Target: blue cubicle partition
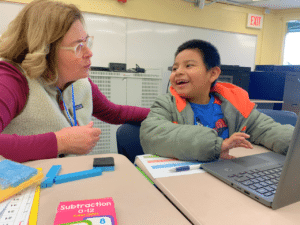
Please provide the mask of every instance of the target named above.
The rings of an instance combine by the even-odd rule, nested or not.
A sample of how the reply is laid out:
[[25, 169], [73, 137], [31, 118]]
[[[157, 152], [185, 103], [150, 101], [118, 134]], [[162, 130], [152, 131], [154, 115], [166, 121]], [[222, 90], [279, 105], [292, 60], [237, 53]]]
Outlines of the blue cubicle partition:
[[278, 110], [282, 109], [292, 111], [298, 114], [298, 110], [300, 109], [300, 65], [290, 66], [268, 65], [257, 65], [254, 72], [251, 72], [250, 76], [249, 91], [249, 95], [250, 99], [260, 99], [269, 100], [284, 101], [283, 109], [281, 104], [275, 104], [273, 109], [277, 109]]
[[255, 71], [276, 72], [289, 72], [287, 71], [294, 72], [300, 72], [300, 65], [256, 65], [255, 70]]
[[284, 89], [285, 85], [286, 73], [282, 72], [263, 72], [261, 71], [257, 72], [255, 71], [250, 73], [249, 94], [250, 99], [259, 99], [270, 100], [283, 101]]

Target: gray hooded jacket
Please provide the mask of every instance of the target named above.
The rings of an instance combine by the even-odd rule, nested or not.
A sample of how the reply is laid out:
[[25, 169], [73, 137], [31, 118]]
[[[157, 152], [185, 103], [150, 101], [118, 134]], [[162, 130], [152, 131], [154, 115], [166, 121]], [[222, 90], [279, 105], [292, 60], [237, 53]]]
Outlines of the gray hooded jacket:
[[[217, 131], [207, 127], [194, 125], [194, 114], [189, 102], [179, 96], [171, 86], [170, 93], [158, 97], [152, 106], [149, 115], [142, 123], [140, 131], [140, 138], [142, 147], [145, 154], [156, 154], [160, 156], [175, 158], [182, 160], [210, 161], [219, 158], [223, 139], [217, 135]], [[229, 136], [236, 132], [245, 132], [250, 135], [250, 142], [258, 145], [262, 145], [269, 149], [282, 154], [286, 154], [294, 131], [294, 127], [290, 125], [282, 125], [276, 122], [270, 117], [256, 110], [255, 104], [250, 101], [246, 91], [232, 84], [226, 83], [217, 83], [210, 91], [220, 102], [224, 116], [224, 120], [228, 127], [229, 131]]]

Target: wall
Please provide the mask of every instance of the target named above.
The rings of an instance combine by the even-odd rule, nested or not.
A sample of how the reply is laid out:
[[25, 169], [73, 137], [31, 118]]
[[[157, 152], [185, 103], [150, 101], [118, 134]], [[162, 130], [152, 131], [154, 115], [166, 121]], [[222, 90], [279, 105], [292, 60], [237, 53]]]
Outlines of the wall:
[[[92, 66], [107, 67], [110, 62], [126, 63], [128, 69], [136, 67], [136, 64], [147, 70], [147, 73], [162, 74], [162, 92], [165, 93], [168, 85], [170, 73], [167, 68], [173, 64], [174, 58], [174, 53], [179, 45], [188, 40], [200, 38], [204, 40], [209, 41], [216, 46], [219, 51], [221, 58], [221, 63], [225, 65], [238, 65], [254, 68], [256, 55], [257, 43], [257, 35], [249, 34], [245, 34], [195, 27], [164, 23], [99, 14], [84, 12], [83, 14], [85, 19], [87, 32], [95, 38], [93, 49]], [[21, 9], [26, 5], [24, 4], [9, 2], [0, 2], [0, 34], [4, 30], [11, 20], [13, 20]]]
[[[280, 57], [279, 62], [281, 62], [277, 64], [281, 64], [283, 60], [283, 52], [284, 42], [286, 31], [287, 30], [286, 23], [292, 20], [300, 20], [300, 9], [289, 9], [285, 10], [280, 10], [276, 11], [276, 16], [278, 19], [277, 23], [281, 25], [278, 27], [280, 27], [278, 38], [281, 41], [279, 46], [275, 46], [274, 45], [275, 49], [274, 51], [278, 52], [278, 54]], [[276, 26], [276, 24], [273, 24], [273, 26]]]
[[[82, 10], [86, 12], [98, 13], [108, 15], [131, 18], [136, 19], [153, 21], [165, 23], [182, 25], [205, 28], [230, 32], [257, 35], [256, 64], [281, 64], [281, 52], [285, 29], [285, 25], [283, 20], [286, 16], [285, 12], [280, 10], [272, 10], [270, 14], [265, 14], [263, 8], [232, 5], [221, 3], [216, 3], [206, 6], [202, 9], [194, 7], [193, 3], [186, 2], [182, 0], [159, 0], [159, 6], [156, 0], [127, 0], [127, 3], [120, 3], [116, 0], [63, 0], [64, 2], [76, 4]], [[248, 13], [264, 15], [264, 20], [263, 29], [246, 28], [247, 17]], [[13, 2], [28, 3], [32, 0], [6, 0]]]

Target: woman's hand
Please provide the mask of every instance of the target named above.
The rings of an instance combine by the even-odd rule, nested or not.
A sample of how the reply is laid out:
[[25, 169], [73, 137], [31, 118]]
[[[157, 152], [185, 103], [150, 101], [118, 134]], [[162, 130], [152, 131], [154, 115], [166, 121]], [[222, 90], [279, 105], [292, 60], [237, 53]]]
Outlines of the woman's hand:
[[230, 138], [224, 140], [221, 146], [221, 149], [220, 158], [225, 159], [232, 159], [236, 157], [229, 155], [229, 150], [233, 148], [238, 147], [253, 148], [252, 144], [248, 141], [245, 139], [250, 138], [250, 135], [246, 134], [247, 133], [237, 132], [239, 133], [235, 133], [229, 137]]
[[88, 125], [82, 126], [77, 126], [64, 128], [61, 130], [55, 133], [57, 140], [58, 150], [58, 154], [86, 154], [90, 152], [100, 139], [99, 135], [101, 134], [101, 129], [97, 128], [93, 128], [93, 122], [91, 121]]

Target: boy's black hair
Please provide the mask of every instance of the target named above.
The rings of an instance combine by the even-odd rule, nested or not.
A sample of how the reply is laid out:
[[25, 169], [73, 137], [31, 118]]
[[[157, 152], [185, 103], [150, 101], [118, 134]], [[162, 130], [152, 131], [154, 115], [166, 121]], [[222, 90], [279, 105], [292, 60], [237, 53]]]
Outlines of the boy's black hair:
[[197, 49], [202, 53], [203, 61], [205, 65], [207, 70], [217, 66], [219, 67], [220, 65], [220, 56], [218, 51], [215, 46], [214, 47], [211, 43], [201, 40], [194, 39], [186, 42], [179, 46], [175, 54], [175, 57], [181, 52], [184, 50], [189, 49]]
[[[207, 70], [209, 70], [214, 67], [220, 67], [220, 56], [218, 51], [215, 46], [214, 47], [211, 43], [201, 40], [194, 39], [186, 42], [179, 46], [175, 54], [175, 57], [181, 52], [187, 49], [196, 49], [200, 51], [203, 58], [203, 61], [205, 65]], [[211, 87], [212, 87], [216, 84], [217, 80], [216, 80], [212, 83]]]

